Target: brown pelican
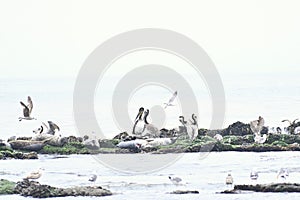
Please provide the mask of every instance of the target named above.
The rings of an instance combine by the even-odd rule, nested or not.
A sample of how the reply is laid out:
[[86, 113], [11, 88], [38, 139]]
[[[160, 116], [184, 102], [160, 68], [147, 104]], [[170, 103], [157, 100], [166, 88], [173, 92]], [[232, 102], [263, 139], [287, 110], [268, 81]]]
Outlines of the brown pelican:
[[152, 124], [149, 124], [147, 120], [147, 118], [149, 114], [149, 110], [148, 108], [145, 112], [144, 110], [144, 124], [145, 122], [144, 128], [143, 135], [149, 135], [151, 137], [157, 137], [159, 134], [159, 129]]
[[144, 108], [142, 106], [139, 110], [139, 111], [135, 119], [133, 129], [132, 134], [139, 135], [140, 135], [144, 132], [145, 128], [145, 124], [143, 118], [142, 120], [142, 116], [144, 112]]
[[181, 181], [182, 183], [182, 179], [178, 177], [172, 177], [170, 176], [168, 177], [171, 182], [175, 185], [179, 185], [180, 183]]
[[172, 103], [175, 99], [177, 95], [177, 91], [176, 90], [171, 98], [170, 98], [168, 103], [164, 103], [165, 105], [164, 109], [165, 109], [169, 106], [174, 106]]
[[41, 177], [42, 176], [42, 172], [44, 169], [43, 168], [39, 168], [37, 171], [31, 172], [31, 173], [27, 175], [26, 179], [37, 179]]
[[198, 127], [197, 116], [194, 114], [192, 114], [192, 120], [189, 120], [189, 122], [187, 126], [187, 132], [190, 139], [191, 140], [193, 141], [198, 135]]
[[226, 184], [228, 184], [232, 185], [233, 183], [233, 178], [231, 174], [229, 173], [226, 178], [225, 181]]
[[187, 121], [185, 121], [183, 116], [179, 116], [179, 121], [181, 122], [182, 126], [179, 126], [179, 133], [187, 133], [187, 127], [186, 129]]
[[253, 133], [258, 134], [259, 134], [262, 129], [264, 125], [264, 120], [260, 115], [258, 120], [251, 121], [250, 124], [250, 129], [251, 129]]
[[30, 116], [30, 115], [32, 111], [33, 107], [33, 104], [30, 96], [29, 95], [27, 99], [28, 105], [25, 105], [21, 100], [20, 103], [24, 108], [23, 109], [23, 116], [25, 117], [19, 117], [19, 121], [23, 120], [21, 119], [28, 120], [35, 120], [37, 119]]

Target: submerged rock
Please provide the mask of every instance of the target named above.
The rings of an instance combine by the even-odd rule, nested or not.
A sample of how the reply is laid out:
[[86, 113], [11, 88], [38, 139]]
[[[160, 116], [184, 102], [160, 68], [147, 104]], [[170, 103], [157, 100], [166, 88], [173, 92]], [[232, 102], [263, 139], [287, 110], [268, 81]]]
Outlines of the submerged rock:
[[170, 193], [171, 194], [199, 194], [199, 191], [195, 190], [176, 190]]
[[265, 184], [247, 185], [235, 185], [233, 190], [227, 190], [220, 193], [224, 193], [233, 194], [240, 193], [240, 191], [245, 191], [264, 192], [300, 192], [300, 184], [296, 183], [273, 183], [269, 184]]
[[0, 149], [0, 160], [13, 159], [38, 159], [38, 156], [36, 152], [31, 152], [27, 153], [19, 152], [11, 150], [7, 150], [1, 151]]
[[54, 187], [47, 185], [43, 185], [38, 182], [34, 181], [30, 181], [26, 179], [22, 180], [24, 181], [17, 182], [16, 186], [15, 187], [15, 192], [23, 196], [30, 196], [36, 198], [60, 197], [73, 196], [104, 196], [113, 195], [110, 191], [99, 186], [92, 187], [90, 186], [84, 186], [68, 188], [60, 188]]

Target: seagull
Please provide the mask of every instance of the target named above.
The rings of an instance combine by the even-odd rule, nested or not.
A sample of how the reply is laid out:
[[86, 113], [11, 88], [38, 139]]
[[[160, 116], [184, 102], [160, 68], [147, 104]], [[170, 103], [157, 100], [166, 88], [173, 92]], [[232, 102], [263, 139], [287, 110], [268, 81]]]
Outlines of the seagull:
[[255, 135], [254, 139], [255, 143], [261, 144], [265, 143], [265, 142], [267, 139], [267, 134], [263, 134], [263, 136], [258, 135], [260, 134], [255, 134]]
[[255, 169], [251, 169], [253, 170], [250, 172], [250, 178], [251, 180], [255, 180], [255, 182], [258, 178], [258, 173]]
[[171, 98], [170, 98], [168, 103], [164, 103], [165, 105], [164, 109], [165, 109], [169, 106], [174, 106], [172, 103], [175, 99], [177, 96], [177, 92], [176, 90]]
[[144, 124], [145, 122], [144, 128], [143, 135], [150, 135], [152, 137], [157, 137], [159, 133], [159, 131], [157, 127], [152, 124], [149, 124], [148, 120], [147, 122], [147, 118], [149, 114], [149, 109], [147, 109], [144, 113]]
[[31, 173], [27, 175], [26, 179], [39, 179], [42, 175], [42, 171], [44, 171], [44, 168], [40, 168], [36, 171], [32, 172]]
[[30, 96], [29, 95], [27, 99], [28, 105], [25, 105], [21, 100], [20, 103], [24, 108], [23, 109], [23, 117], [19, 117], [19, 121], [22, 121], [22, 119], [27, 120], [35, 120], [37, 119], [30, 116], [30, 115], [32, 111], [33, 107], [33, 105], [32, 100]]
[[170, 176], [168, 177], [171, 182], [175, 185], [179, 185], [182, 180], [181, 178], [177, 177], [172, 177]]
[[225, 182], [227, 185], [231, 184], [232, 186], [233, 182], [233, 178], [231, 174], [229, 173], [226, 178], [225, 181]]
[[198, 135], [198, 127], [197, 116], [194, 114], [192, 114], [192, 120], [189, 120], [189, 122], [187, 126], [187, 132], [190, 139], [191, 140], [193, 141]]
[[139, 111], [135, 119], [134, 123], [133, 130], [132, 134], [139, 135], [140, 135], [144, 132], [145, 128], [145, 124], [143, 118], [142, 120], [142, 116], [144, 112], [144, 108], [142, 107], [138, 109], [140, 110]]
[[222, 141], [223, 140], [223, 136], [219, 134], [217, 134], [214, 136], [214, 140], [215, 139], [219, 141]]
[[258, 120], [251, 121], [250, 124], [250, 129], [251, 129], [253, 133], [260, 133], [260, 132], [262, 129], [264, 125], [264, 120], [260, 115]]
[[300, 134], [300, 126], [296, 127], [294, 130], [294, 134], [296, 135]]
[[279, 178], [285, 181], [289, 176], [289, 172], [288, 169], [284, 168], [282, 168], [278, 171], [277, 175], [277, 179], [279, 179]]
[[51, 121], [48, 121], [49, 127], [47, 132], [45, 133], [48, 134], [54, 135], [55, 133], [56, 128], [59, 132], [60, 130], [60, 129], [56, 124]]
[[90, 175], [92, 176], [87, 180], [94, 183], [94, 186], [97, 179], [97, 175], [94, 173], [95, 174]]

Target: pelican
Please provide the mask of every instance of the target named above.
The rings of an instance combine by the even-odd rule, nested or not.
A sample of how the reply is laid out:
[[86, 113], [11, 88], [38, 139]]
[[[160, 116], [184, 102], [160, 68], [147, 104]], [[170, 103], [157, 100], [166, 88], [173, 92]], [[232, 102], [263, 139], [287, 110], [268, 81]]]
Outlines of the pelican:
[[170, 176], [168, 177], [171, 182], [175, 185], [179, 185], [180, 183], [181, 181], [182, 183], [182, 179], [178, 177], [172, 177]]
[[262, 129], [264, 125], [264, 120], [260, 115], [258, 120], [251, 121], [250, 124], [250, 129], [251, 129], [253, 133], [260, 133], [260, 132]]
[[296, 119], [292, 121], [291, 121], [287, 119], [281, 121], [284, 122], [288, 122], [289, 124], [289, 126], [291, 126], [295, 124], [297, 123], [295, 122], [299, 119]]
[[139, 135], [140, 135], [144, 132], [145, 128], [145, 124], [143, 118], [142, 120], [143, 111], [144, 113], [144, 109], [142, 106], [139, 110], [139, 111], [135, 119], [134, 123], [133, 130], [132, 134]]
[[39, 168], [37, 171], [31, 172], [31, 173], [27, 175], [26, 179], [39, 179], [42, 175], [42, 171], [44, 171], [44, 169], [43, 168]]
[[19, 117], [19, 121], [22, 121], [22, 119], [27, 120], [35, 120], [37, 119], [30, 116], [30, 115], [32, 111], [33, 107], [33, 105], [32, 100], [30, 96], [29, 95], [27, 99], [28, 105], [25, 105], [21, 100], [20, 103], [24, 108], [23, 109], [23, 116], [25, 117]]
[[41, 134], [43, 133], [47, 134], [54, 135], [56, 130], [60, 131], [60, 129], [56, 124], [51, 121], [48, 121], [49, 128], [43, 121], [42, 124], [39, 128], [38, 128], [34, 130], [33, 129], [33, 133], [37, 134]]
[[185, 121], [183, 116], [179, 116], [179, 120], [182, 125], [183, 126], [179, 126], [179, 132], [182, 133], [187, 133], [187, 127], [186, 129], [187, 121]]
[[285, 181], [289, 176], [289, 172], [288, 169], [284, 168], [282, 168], [278, 171], [277, 175], [277, 179], [279, 179], [279, 178]]
[[192, 114], [192, 120], [189, 120], [189, 124], [187, 126], [187, 132], [190, 139], [191, 140], [193, 141], [198, 135], [198, 127], [197, 116], [194, 114]]
[[157, 127], [156, 128], [153, 124], [149, 124], [147, 120], [147, 118], [149, 114], [149, 109], [147, 109], [144, 113], [144, 124], [145, 122], [144, 128], [143, 135], [150, 135], [152, 137], [157, 137], [159, 135], [159, 131]]
[[258, 173], [255, 169], [251, 169], [253, 170], [250, 172], [250, 179], [256, 181], [258, 178]]
[[87, 180], [94, 183], [95, 186], [95, 184], [97, 179], [97, 175], [95, 174], [96, 173], [92, 174], [90, 178]]
[[168, 103], [164, 103], [165, 105], [164, 109], [165, 109], [169, 106], [174, 106], [172, 103], [175, 99], [177, 95], [177, 91], [176, 90], [171, 98], [170, 98]]
[[231, 174], [229, 173], [226, 178], [225, 181], [225, 182], [228, 186], [229, 184], [232, 185], [233, 183], [233, 178]]

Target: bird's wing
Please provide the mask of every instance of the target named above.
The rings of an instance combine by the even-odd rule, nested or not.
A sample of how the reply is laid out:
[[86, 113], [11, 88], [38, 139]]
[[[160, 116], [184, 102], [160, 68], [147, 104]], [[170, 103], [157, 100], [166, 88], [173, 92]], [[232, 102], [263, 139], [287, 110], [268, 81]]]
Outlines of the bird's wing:
[[42, 122], [43, 126], [44, 126], [48, 129], [50, 128], [45, 124], [47, 123]]
[[23, 113], [24, 117], [29, 117], [30, 113], [29, 109], [21, 100], [20, 103], [24, 108], [23, 109]]
[[49, 126], [51, 130], [53, 130], [58, 129], [56, 130], [60, 131], [60, 128], [54, 123], [52, 121], [48, 121]]
[[31, 114], [33, 108], [33, 104], [30, 96], [28, 96], [28, 101], [27, 99], [28, 105], [27, 106], [29, 109], [29, 114]]
[[168, 104], [171, 104], [175, 99], [177, 95], [177, 90], [170, 99]]
[[294, 124], [295, 124], [298, 119], [296, 119], [291, 123]]
[[281, 121], [284, 122], [289, 122], [290, 125], [291, 123], [291, 121], [287, 119]]

